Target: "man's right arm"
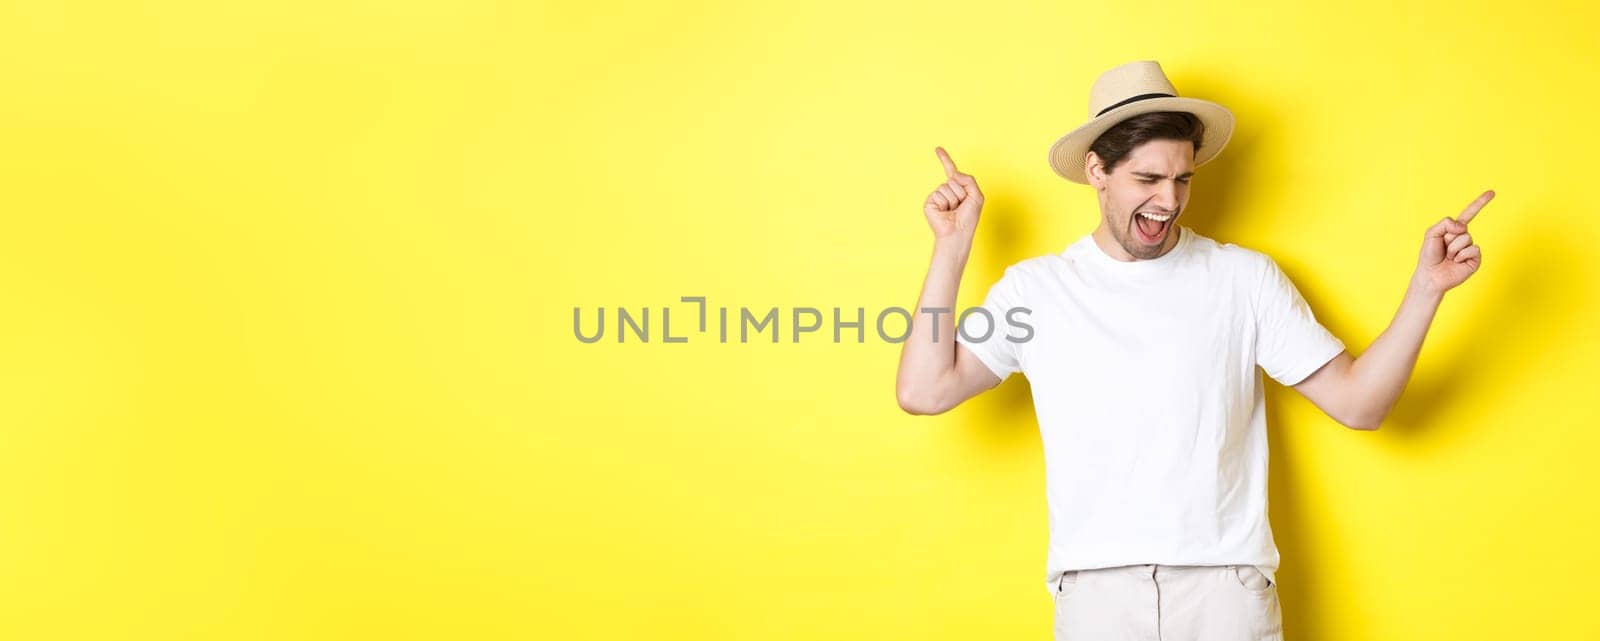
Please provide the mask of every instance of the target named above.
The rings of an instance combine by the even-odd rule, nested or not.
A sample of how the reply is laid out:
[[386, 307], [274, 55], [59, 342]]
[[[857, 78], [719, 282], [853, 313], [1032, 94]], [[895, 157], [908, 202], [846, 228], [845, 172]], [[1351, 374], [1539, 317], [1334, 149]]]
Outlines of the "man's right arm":
[[968, 349], [955, 341], [955, 300], [970, 245], [938, 241], [913, 318], [911, 332], [903, 344], [897, 379], [897, 397], [901, 408], [910, 414], [940, 414], [1002, 381]]
[[972, 176], [957, 171], [953, 162], [942, 148], [935, 148], [949, 179], [931, 194], [923, 209], [935, 236], [933, 255], [917, 306], [912, 312], [911, 332], [903, 343], [897, 376], [896, 393], [900, 407], [911, 414], [940, 414], [983, 391], [994, 387], [1002, 380], [971, 352], [956, 342], [956, 300], [961, 276], [969, 255], [983, 200], [982, 194]]

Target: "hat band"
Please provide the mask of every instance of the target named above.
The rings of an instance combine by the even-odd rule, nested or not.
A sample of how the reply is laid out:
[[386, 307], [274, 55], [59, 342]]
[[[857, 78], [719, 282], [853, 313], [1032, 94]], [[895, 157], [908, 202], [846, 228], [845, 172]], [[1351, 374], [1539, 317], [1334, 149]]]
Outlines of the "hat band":
[[1148, 99], [1164, 97], [1176, 97], [1175, 95], [1164, 93], [1148, 93], [1132, 97], [1119, 102], [1103, 109], [1094, 116], [1098, 117], [1116, 108], [1135, 102]]

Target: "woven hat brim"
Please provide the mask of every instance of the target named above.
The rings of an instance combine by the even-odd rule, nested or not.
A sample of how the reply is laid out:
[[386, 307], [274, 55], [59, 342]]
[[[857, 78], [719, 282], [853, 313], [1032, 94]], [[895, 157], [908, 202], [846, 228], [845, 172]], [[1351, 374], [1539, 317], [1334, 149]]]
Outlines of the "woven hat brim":
[[1231, 138], [1234, 127], [1234, 116], [1230, 110], [1214, 102], [1188, 97], [1169, 97], [1143, 100], [1118, 107], [1065, 134], [1052, 145], [1049, 151], [1049, 163], [1056, 173], [1069, 181], [1081, 184], [1088, 184], [1085, 168], [1085, 158], [1091, 144], [1102, 134], [1116, 124], [1131, 117], [1146, 113], [1165, 111], [1190, 112], [1202, 121], [1205, 130], [1194, 160], [1195, 167], [1202, 165], [1216, 156]]

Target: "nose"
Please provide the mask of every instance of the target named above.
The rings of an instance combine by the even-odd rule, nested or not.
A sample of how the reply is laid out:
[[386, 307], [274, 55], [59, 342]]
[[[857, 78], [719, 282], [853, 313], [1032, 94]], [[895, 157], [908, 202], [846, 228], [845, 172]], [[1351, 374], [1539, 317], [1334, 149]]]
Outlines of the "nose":
[[1176, 181], [1162, 181], [1152, 202], [1164, 211], [1170, 213], [1175, 212], [1178, 207], [1177, 185]]

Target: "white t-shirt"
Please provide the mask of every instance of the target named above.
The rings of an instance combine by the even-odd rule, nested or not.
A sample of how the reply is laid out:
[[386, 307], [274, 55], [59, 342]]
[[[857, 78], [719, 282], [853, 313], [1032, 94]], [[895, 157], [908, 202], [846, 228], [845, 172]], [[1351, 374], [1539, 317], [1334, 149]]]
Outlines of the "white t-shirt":
[[[1280, 558], [1268, 523], [1268, 456], [1263, 385], [1256, 366], [1284, 385], [1296, 384], [1338, 355], [1346, 346], [1319, 323], [1293, 284], [1270, 257], [1258, 251], [1215, 241], [1183, 227], [1174, 249], [1157, 259], [1125, 262], [1110, 257], [1087, 234], [1060, 253], [1027, 259], [1008, 267], [983, 302], [995, 325], [976, 312], [962, 319], [957, 339], [1001, 379], [1018, 370], [1029, 379], [1045, 455], [1050, 533], [1046, 581], [1051, 590], [1065, 571], [1142, 564], [1201, 565], [1253, 564], [1274, 581]], [[1007, 318], [1030, 324], [1034, 335], [1018, 343], [1028, 332]], [[1007, 311], [1020, 306], [1032, 311], [1007, 317]]]

